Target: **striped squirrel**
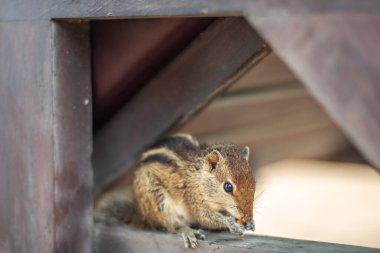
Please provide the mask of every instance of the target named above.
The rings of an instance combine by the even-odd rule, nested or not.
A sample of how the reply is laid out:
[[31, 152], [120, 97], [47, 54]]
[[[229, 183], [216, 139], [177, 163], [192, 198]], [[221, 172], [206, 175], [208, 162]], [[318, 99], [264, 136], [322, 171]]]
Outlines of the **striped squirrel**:
[[133, 208], [134, 204], [121, 201], [111, 201], [97, 211], [96, 216], [99, 220], [112, 220], [111, 223], [133, 223], [156, 229], [163, 229], [169, 232], [181, 234], [186, 247], [195, 248], [198, 244], [198, 239], [205, 239], [203, 229], [218, 230], [225, 230], [242, 235], [247, 230], [254, 231], [253, 210], [253, 200], [255, 188], [255, 181], [248, 164], [249, 151], [248, 147], [241, 149], [232, 144], [217, 144], [211, 145], [204, 143], [199, 143], [193, 136], [186, 134], [177, 134], [165, 138], [160, 141], [142, 155], [139, 163], [135, 170], [133, 185], [133, 200], [137, 208]]

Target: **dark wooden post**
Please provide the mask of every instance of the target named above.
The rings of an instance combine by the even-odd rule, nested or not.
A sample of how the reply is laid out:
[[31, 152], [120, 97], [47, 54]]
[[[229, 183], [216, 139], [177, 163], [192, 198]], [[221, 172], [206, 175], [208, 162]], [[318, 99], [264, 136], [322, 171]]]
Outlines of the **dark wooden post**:
[[18, 21], [0, 22], [0, 120], [1, 124], [0, 139], [0, 192], [1, 196], [0, 215], [0, 252], [31, 252], [35, 253], [68, 252], [92, 252], [91, 238], [92, 230], [91, 212], [92, 200], [91, 194], [92, 184], [92, 175], [90, 163], [91, 143], [91, 93], [88, 24], [59, 23], [47, 21], [26, 22]]

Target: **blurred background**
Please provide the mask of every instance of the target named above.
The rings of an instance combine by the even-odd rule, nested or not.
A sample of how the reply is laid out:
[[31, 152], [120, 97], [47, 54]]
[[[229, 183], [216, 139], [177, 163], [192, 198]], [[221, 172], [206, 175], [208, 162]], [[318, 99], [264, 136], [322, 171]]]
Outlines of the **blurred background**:
[[234, 142], [242, 146], [247, 145], [251, 148], [251, 162], [256, 171], [258, 185], [256, 195], [254, 213], [257, 234], [267, 235], [339, 243], [380, 248], [380, 176], [366, 161], [329, 117], [324, 110], [275, 53], [271, 53], [261, 63], [246, 74], [225, 93], [212, 102], [208, 107], [178, 131], [192, 133], [201, 140], [212, 142], [227, 141]]

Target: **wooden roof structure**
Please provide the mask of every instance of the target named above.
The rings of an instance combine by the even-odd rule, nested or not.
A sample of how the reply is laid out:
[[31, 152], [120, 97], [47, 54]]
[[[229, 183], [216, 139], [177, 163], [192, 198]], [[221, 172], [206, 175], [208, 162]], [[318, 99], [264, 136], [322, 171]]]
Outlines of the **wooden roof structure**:
[[[108, 251], [115, 245], [121, 250], [149, 251], [155, 246], [151, 242], [166, 241], [156, 251], [175, 251], [176, 238], [165, 235], [129, 231], [122, 233], [117, 229], [105, 233], [110, 228], [94, 227], [92, 221], [93, 194], [119, 173], [122, 166], [132, 166], [136, 156], [158, 137], [190, 116], [216, 95], [238, 79], [244, 72], [258, 64], [272, 48], [312, 92], [346, 134], [376, 168], [380, 169], [380, 108], [377, 104], [380, 98], [380, 31], [380, 3], [376, 0], [322, 0], [318, 1], [304, 0], [210, 0], [178, 1], [174, 0], [108, 1], [87, 0], [79, 1], [58, 1], [54, 0], [18, 1], [4, 0], [0, 12], [0, 144], [0, 198], [1, 202], [0, 211], [0, 252], [94, 252]], [[112, 58], [91, 62], [94, 56], [101, 60], [102, 49], [96, 49], [97, 42], [96, 32], [109, 32], [111, 28], [104, 28], [105, 23], [89, 22], [97, 20], [164, 18], [175, 17], [177, 21], [156, 23], [158, 34], [151, 42], [145, 37], [131, 41], [130, 48], [140, 50], [129, 66], [134, 76], [119, 76], [111, 71], [107, 77], [101, 73]], [[375, 252], [379, 250], [351, 247], [342, 247], [325, 244], [317, 245], [268, 239], [257, 239], [245, 245], [227, 243], [226, 250], [238, 247], [241, 252], [254, 249], [258, 252], [308, 251]], [[92, 104], [95, 110], [99, 110], [98, 127], [93, 137]], [[115, 87], [102, 87], [101, 78], [106, 81], [114, 78]], [[134, 249], [127, 243], [135, 241], [151, 241]], [[129, 100], [124, 106], [117, 97], [119, 93], [127, 94]], [[197, 251], [208, 252], [216, 249], [204, 243]], [[125, 66], [124, 55], [116, 54], [120, 64]], [[149, 60], [149, 52], [154, 52], [155, 57]], [[216, 247], [225, 247], [215, 239]], [[128, 84], [126, 89], [117, 90], [124, 84]], [[92, 97], [93, 80], [95, 93]]]

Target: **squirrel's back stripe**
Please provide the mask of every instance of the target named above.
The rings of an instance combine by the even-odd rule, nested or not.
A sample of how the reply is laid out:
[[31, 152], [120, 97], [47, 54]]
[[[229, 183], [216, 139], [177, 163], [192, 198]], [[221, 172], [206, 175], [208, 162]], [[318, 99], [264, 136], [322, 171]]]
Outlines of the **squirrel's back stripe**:
[[180, 133], [181, 134], [177, 134], [165, 137], [157, 142], [153, 147], [154, 148], [165, 148], [171, 151], [176, 154], [176, 156], [182, 160], [183, 161], [190, 161], [195, 153], [199, 150], [200, 146], [198, 141], [195, 138], [188, 134]]
[[189, 134], [179, 133], [177, 134], [165, 137], [157, 142], [153, 147], [155, 148], [160, 147], [166, 147], [171, 150], [175, 150], [178, 151], [178, 148], [183, 149], [192, 150], [196, 150], [199, 146], [199, 142], [193, 137]]
[[199, 143], [198, 140], [195, 139], [192, 135], [184, 133], [179, 133], [172, 135], [171, 138], [179, 138], [183, 139], [187, 141], [189, 145], [190, 146], [195, 147], [193, 148], [199, 147]]
[[177, 167], [180, 166], [181, 161], [179, 157], [172, 151], [167, 148], [163, 147], [159, 148], [153, 149], [147, 151], [147, 152], [143, 153], [140, 163], [146, 164], [147, 163], [151, 163], [155, 162], [163, 164]]

